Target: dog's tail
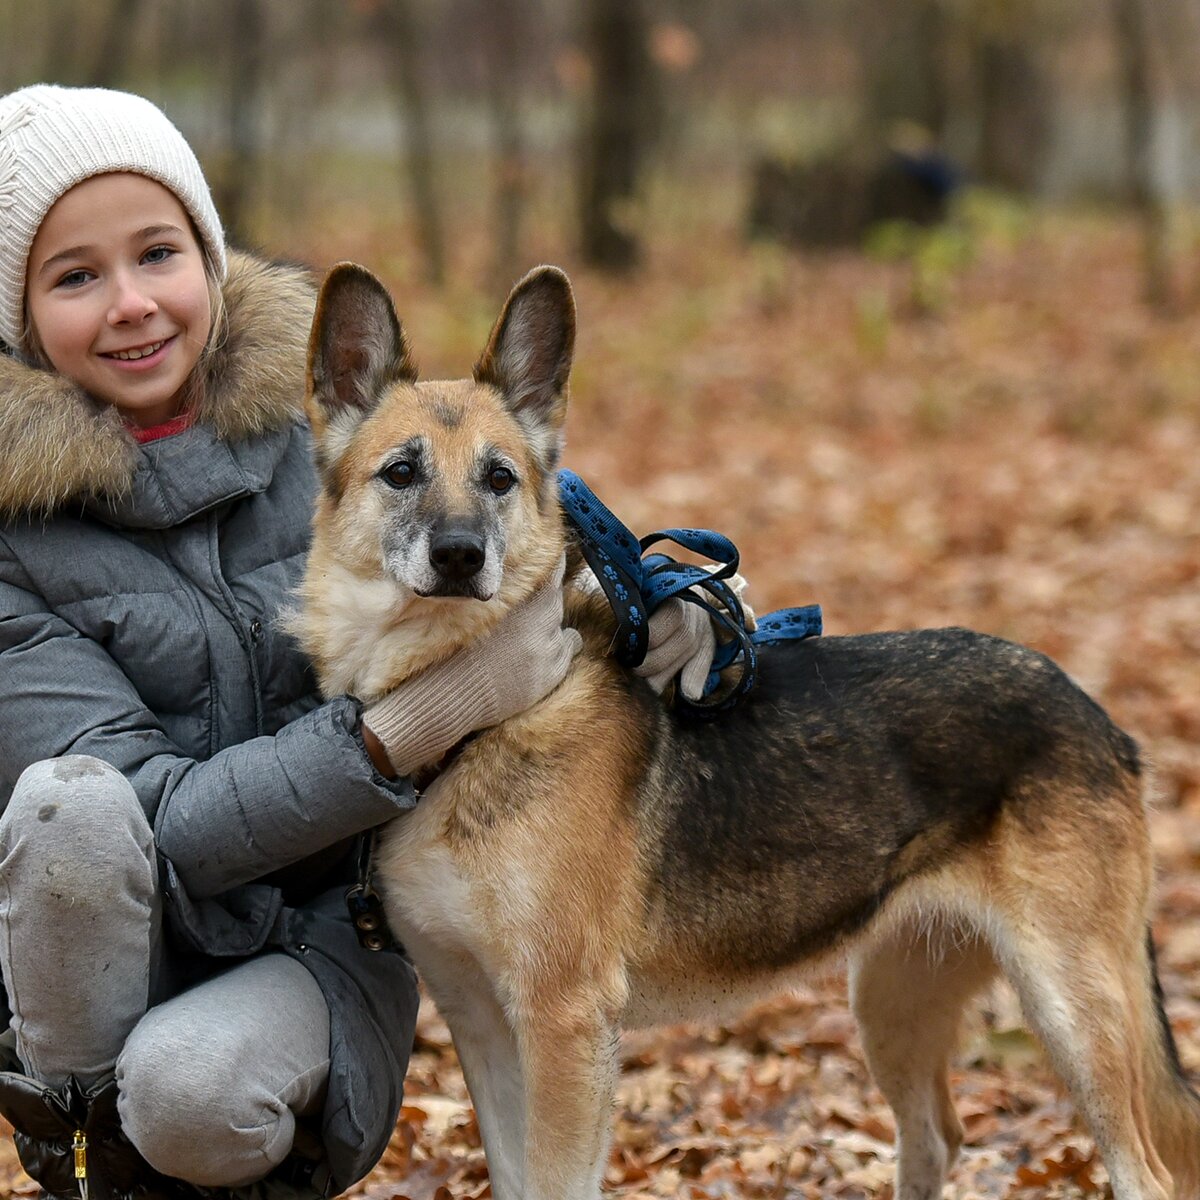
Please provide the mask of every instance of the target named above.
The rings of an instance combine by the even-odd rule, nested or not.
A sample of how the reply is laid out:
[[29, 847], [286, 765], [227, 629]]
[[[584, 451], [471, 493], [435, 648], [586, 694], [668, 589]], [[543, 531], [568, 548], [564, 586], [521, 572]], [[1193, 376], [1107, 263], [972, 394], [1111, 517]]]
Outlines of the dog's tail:
[[1146, 942], [1148, 983], [1144, 1008], [1146, 1058], [1145, 1069], [1145, 1089], [1155, 1147], [1174, 1180], [1176, 1200], [1200, 1200], [1200, 1097], [1190, 1083], [1181, 1062], [1173, 1034], [1165, 1014], [1153, 940], [1147, 930]]

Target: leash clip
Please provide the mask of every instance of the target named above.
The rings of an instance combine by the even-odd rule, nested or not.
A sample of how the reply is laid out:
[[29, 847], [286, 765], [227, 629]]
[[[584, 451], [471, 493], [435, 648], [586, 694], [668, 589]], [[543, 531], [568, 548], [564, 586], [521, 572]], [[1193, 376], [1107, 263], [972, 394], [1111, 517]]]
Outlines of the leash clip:
[[371, 884], [370, 879], [375, 847], [376, 833], [373, 829], [360, 835], [358, 850], [358, 881], [345, 892], [345, 900], [360, 946], [369, 951], [376, 952], [391, 948], [396, 945], [388, 925], [381, 898]]

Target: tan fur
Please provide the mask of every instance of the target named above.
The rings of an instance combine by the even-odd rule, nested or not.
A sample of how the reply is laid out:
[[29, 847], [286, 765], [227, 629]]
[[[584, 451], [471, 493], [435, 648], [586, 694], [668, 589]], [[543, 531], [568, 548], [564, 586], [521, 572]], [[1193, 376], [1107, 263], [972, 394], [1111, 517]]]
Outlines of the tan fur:
[[[0, 458], [7, 466], [0, 483], [0, 519], [24, 514], [45, 515], [84, 495], [118, 497], [129, 491], [140, 454], [115, 409], [98, 404], [63, 376], [27, 365], [15, 357], [0, 353]], [[236, 252], [230, 256], [229, 274], [223, 289], [228, 321], [225, 342], [215, 347], [209, 365], [206, 398], [197, 418], [211, 425], [224, 440], [235, 440], [288, 425], [299, 416], [304, 387], [303, 375], [305, 322], [314, 304], [314, 292], [306, 272], [296, 268], [278, 267]]]
[[[1132, 774], [1099, 804], [1068, 778], [1054, 789], [1034, 780], [975, 841], [952, 841], [940, 825], [907, 845], [896, 859], [903, 881], [869, 922], [825, 951], [778, 969], [713, 966], [704, 916], [672, 911], [653, 874], [663, 830], [647, 797], [667, 787], [662, 725], [607, 655], [613, 626], [603, 600], [568, 587], [568, 617], [585, 635], [586, 648], [561, 686], [527, 712], [473, 738], [425, 791], [416, 808], [384, 831], [377, 867], [391, 921], [449, 1022], [476, 1107], [497, 1200], [595, 1200], [605, 1159], [617, 1032], [622, 1026], [721, 1015], [849, 954], [852, 997], [872, 1071], [898, 1116], [898, 1200], [936, 1200], [963, 1136], [945, 1081], [963, 1005], [1000, 969], [1009, 977], [1096, 1137], [1120, 1200], [1200, 1200], [1199, 1107], [1171, 1073], [1158, 1031], [1144, 940], [1152, 869], [1141, 788]], [[397, 448], [419, 434], [430, 445], [445, 506], [465, 505], [477, 445], [498, 443], [534, 478], [540, 449], [525, 450], [526, 426], [501, 387], [487, 382], [390, 383], [341, 448], [318, 511], [300, 628], [326, 688], [372, 697], [480, 635], [547, 577], [565, 542], [558, 508], [532, 487], [510, 515], [502, 587], [489, 602], [419, 598], [390, 579], [378, 543], [387, 500], [375, 477]], [[315, 425], [330, 428], [321, 400], [310, 397]], [[547, 419], [551, 435], [561, 424], [561, 406]], [[516, 358], [535, 351], [525, 337]]]

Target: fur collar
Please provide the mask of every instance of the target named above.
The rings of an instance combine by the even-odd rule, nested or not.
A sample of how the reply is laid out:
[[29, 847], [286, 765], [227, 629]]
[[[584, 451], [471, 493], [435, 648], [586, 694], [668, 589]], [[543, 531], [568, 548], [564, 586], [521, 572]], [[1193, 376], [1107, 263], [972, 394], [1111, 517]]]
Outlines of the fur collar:
[[[24, 364], [0, 349], [0, 518], [51, 513], [69, 500], [91, 496], [115, 498], [129, 492], [142, 453], [113, 408], [96, 403], [74, 384], [59, 375]], [[197, 415], [197, 423], [207, 425], [220, 441], [235, 442], [287, 426], [302, 414], [306, 349], [315, 296], [308, 273], [300, 268], [270, 264], [244, 254], [231, 253], [224, 291], [227, 315], [227, 336], [211, 360], [206, 398]]]

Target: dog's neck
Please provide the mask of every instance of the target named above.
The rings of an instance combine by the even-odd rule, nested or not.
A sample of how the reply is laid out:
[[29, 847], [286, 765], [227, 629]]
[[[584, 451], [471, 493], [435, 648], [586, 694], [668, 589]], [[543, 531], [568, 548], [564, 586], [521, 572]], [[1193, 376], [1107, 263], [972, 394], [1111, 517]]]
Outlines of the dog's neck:
[[322, 555], [320, 570], [309, 569], [301, 590], [301, 608], [288, 619], [289, 627], [313, 662], [324, 696], [351, 694], [368, 704], [411, 677], [443, 661], [491, 631], [513, 605], [524, 599], [544, 583], [549, 573], [539, 565], [537, 572], [509, 573], [497, 596], [489, 601], [420, 597], [388, 576], [365, 576], [332, 555]]
[[302, 610], [292, 622], [292, 629], [313, 661], [324, 696], [350, 693], [369, 703], [406, 679], [444, 659], [480, 635], [486, 626], [479, 602], [426, 601], [387, 578], [365, 578], [335, 560], [305, 580]]

